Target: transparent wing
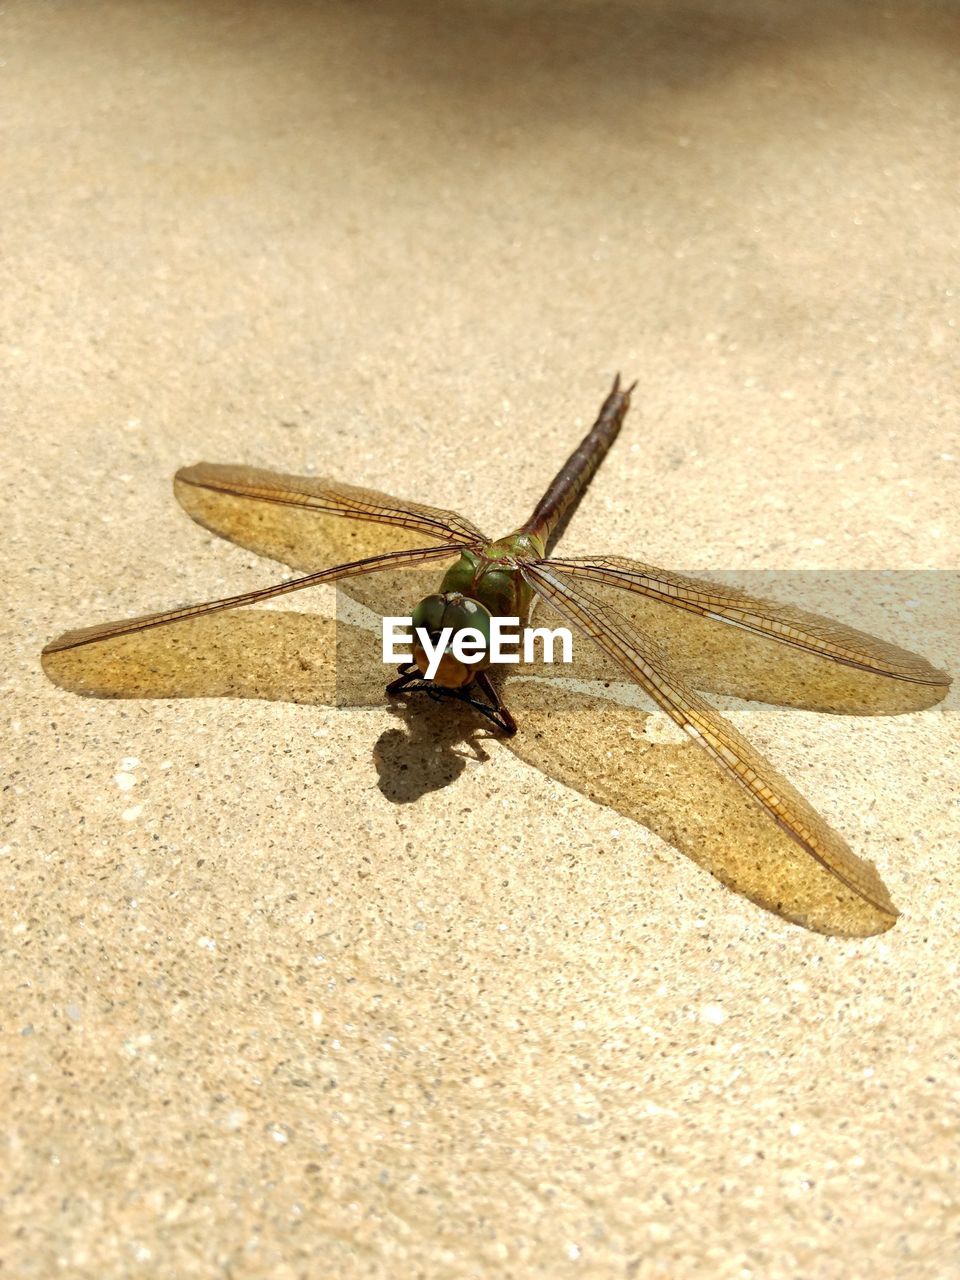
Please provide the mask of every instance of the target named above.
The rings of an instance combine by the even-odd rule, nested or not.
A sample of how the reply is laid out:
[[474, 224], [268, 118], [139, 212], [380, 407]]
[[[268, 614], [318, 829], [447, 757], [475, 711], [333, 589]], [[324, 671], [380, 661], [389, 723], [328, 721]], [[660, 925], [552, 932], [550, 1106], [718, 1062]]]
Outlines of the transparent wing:
[[[401, 552], [320, 572], [238, 596], [65, 633], [43, 649], [42, 664], [51, 681], [75, 693], [114, 698], [245, 697], [321, 705], [365, 706], [383, 704], [385, 683], [396, 674], [394, 667], [383, 665], [380, 615], [409, 616], [418, 600], [436, 589], [444, 568], [458, 557], [460, 548], [435, 547]], [[311, 585], [339, 584], [349, 571], [363, 576], [370, 605], [362, 607], [338, 589], [335, 619], [318, 614], [270, 609], [244, 608]]]
[[539, 767], [624, 812], [640, 816], [645, 804], [660, 813], [664, 823], [688, 832], [702, 829], [701, 808], [714, 809], [722, 818], [712, 840], [687, 839], [679, 845], [726, 884], [786, 918], [826, 933], [865, 937], [890, 927], [898, 914], [873, 865], [856, 857], [785, 778], [700, 696], [689, 689], [671, 671], [658, 645], [547, 562], [523, 566], [525, 577], [563, 619], [589, 637], [688, 735], [699, 752], [683, 756], [686, 785], [652, 791], [636, 746], [637, 713], [629, 708], [615, 714], [611, 703], [598, 715], [579, 714], [574, 723], [558, 724], [557, 716], [573, 717], [568, 704], [579, 696], [559, 688], [559, 682], [541, 685], [541, 720], [545, 705], [555, 725], [533, 739], [523, 730], [522, 681], [510, 681], [510, 706], [522, 726], [514, 748]]
[[289, 611], [252, 609], [230, 614], [216, 613], [193, 617], [176, 626], [111, 636], [97, 643], [44, 652], [43, 667], [58, 686], [85, 696], [112, 698], [170, 698], [223, 697], [250, 698], [313, 705], [372, 705], [383, 702], [385, 677], [361, 687], [355, 681], [348, 697], [342, 672], [356, 670], [351, 658], [355, 650], [366, 652], [370, 636], [346, 623], [322, 616]]
[[664, 648], [674, 669], [692, 686], [739, 697], [836, 713], [887, 714], [915, 711], [939, 703], [949, 690], [950, 678], [918, 655], [826, 617], [750, 595], [740, 590], [616, 557], [562, 558], [550, 558], [549, 565], [569, 579], [578, 579], [598, 602], [612, 607]]
[[343, 561], [352, 561], [423, 545], [425, 540], [474, 547], [487, 541], [475, 526], [457, 513], [402, 500], [375, 491], [320, 478], [286, 475], [250, 467], [201, 463], [179, 470], [173, 483], [178, 501], [192, 518], [213, 532], [251, 550], [302, 570], [313, 570]]
[[[424, 564], [448, 562], [460, 552], [459, 547], [419, 547], [334, 566], [262, 588], [196, 604], [185, 604], [156, 613], [147, 613], [135, 618], [125, 618], [65, 632], [47, 645], [42, 656], [48, 673], [56, 655], [72, 650], [102, 645], [107, 641], [185, 622], [249, 604], [260, 604], [311, 586], [321, 586], [353, 577], [372, 575], [386, 571], [415, 570]], [[393, 584], [394, 579], [387, 574], [387, 583]]]

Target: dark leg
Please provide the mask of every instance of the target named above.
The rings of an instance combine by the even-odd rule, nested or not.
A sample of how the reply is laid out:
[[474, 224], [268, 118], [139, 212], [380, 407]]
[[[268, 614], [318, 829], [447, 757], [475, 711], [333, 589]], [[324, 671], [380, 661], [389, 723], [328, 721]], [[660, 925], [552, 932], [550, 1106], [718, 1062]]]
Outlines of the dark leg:
[[404, 689], [407, 684], [413, 679], [419, 676], [419, 670], [415, 664], [401, 664], [397, 669], [399, 674], [399, 678], [395, 679], [386, 686], [386, 693], [388, 697], [392, 697]]
[[504, 732], [505, 736], [512, 736], [517, 732], [518, 726], [511, 713], [504, 704], [486, 672], [479, 672], [475, 682], [493, 705], [498, 721]]
[[479, 673], [474, 683], [488, 699], [487, 703], [471, 697], [467, 689], [446, 689], [425, 680], [415, 664], [398, 666], [399, 677], [386, 686], [386, 694], [391, 697], [402, 692], [423, 692], [436, 701], [452, 699], [473, 707], [493, 723], [506, 736], [513, 736], [517, 731], [517, 723], [498, 695], [485, 672]]

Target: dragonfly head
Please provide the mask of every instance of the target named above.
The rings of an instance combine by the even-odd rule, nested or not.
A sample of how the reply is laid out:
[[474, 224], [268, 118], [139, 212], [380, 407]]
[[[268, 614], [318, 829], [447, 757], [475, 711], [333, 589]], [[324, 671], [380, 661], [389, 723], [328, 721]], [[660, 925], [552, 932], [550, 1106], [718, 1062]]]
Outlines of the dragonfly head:
[[[491, 636], [491, 614], [481, 603], [458, 592], [448, 592], [429, 595], [417, 605], [412, 616], [414, 635], [412, 650], [414, 661], [424, 676], [429, 668], [430, 658], [417, 637], [418, 628], [425, 631], [432, 645], [436, 645], [444, 629], [452, 629], [438, 667], [432, 678], [434, 683], [449, 689], [464, 688], [473, 681], [478, 671], [490, 665], [488, 655]], [[454, 642], [462, 631], [477, 633], [469, 638], [483, 645], [483, 654], [478, 661], [467, 663], [460, 660], [452, 650]]]

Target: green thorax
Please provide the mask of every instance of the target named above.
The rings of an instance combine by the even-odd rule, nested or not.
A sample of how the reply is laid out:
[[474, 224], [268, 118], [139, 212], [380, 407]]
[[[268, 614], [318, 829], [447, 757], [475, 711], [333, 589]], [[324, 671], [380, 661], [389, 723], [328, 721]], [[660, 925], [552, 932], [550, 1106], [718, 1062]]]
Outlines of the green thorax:
[[464, 550], [459, 559], [446, 573], [440, 587], [441, 593], [458, 592], [483, 604], [493, 617], [519, 617], [522, 626], [528, 618], [532, 599], [532, 591], [519, 572], [519, 561], [541, 558], [544, 554], [542, 541], [533, 534], [515, 533], [486, 546], [482, 552]]

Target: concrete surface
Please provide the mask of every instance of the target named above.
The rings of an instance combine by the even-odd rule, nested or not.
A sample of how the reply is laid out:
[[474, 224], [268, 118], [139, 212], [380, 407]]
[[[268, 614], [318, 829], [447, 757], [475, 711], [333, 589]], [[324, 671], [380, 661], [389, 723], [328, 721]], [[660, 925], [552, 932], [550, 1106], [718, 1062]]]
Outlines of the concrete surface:
[[[570, 528], [564, 550], [621, 552], [682, 569], [949, 569], [957, 565], [957, 145], [960, 16], [953, 5], [565, 3], [8, 3], [1, 17], [0, 394], [6, 495], [2, 859], [3, 1274], [18, 1277], [850, 1277], [947, 1277], [960, 1272], [957, 1196], [960, 750], [955, 712], [861, 719], [746, 707], [730, 713], [885, 880], [904, 915], [883, 938], [843, 942], [802, 931], [736, 896], [646, 829], [560, 785], [488, 739], [461, 751], [429, 709], [413, 728], [388, 710], [218, 698], [103, 701], [74, 696], [43, 678], [39, 648], [67, 627], [258, 586], [278, 569], [196, 527], [172, 501], [171, 473], [198, 458], [330, 473], [464, 512], [496, 534], [518, 523], [591, 417], [616, 367], [641, 380], [629, 426]], [[957, 630], [944, 576], [931, 576], [929, 659], [952, 664]], [[896, 610], [877, 626], [902, 639]]]

